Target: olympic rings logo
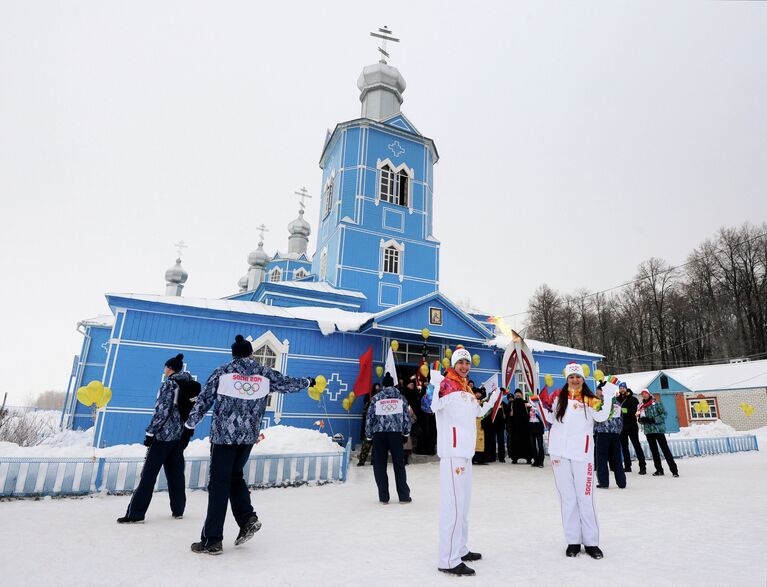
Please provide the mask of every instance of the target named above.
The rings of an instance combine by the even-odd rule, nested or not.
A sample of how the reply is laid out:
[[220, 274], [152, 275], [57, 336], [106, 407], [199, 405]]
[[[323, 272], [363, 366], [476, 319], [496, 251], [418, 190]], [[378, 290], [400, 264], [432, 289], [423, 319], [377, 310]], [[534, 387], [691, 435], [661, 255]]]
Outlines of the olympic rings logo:
[[382, 403], [377, 407], [383, 412], [392, 413], [400, 411], [400, 407], [398, 403]]
[[241, 395], [245, 395], [252, 396], [260, 390], [260, 384], [256, 382], [253, 383], [236, 381], [234, 384], [234, 389], [238, 391]]

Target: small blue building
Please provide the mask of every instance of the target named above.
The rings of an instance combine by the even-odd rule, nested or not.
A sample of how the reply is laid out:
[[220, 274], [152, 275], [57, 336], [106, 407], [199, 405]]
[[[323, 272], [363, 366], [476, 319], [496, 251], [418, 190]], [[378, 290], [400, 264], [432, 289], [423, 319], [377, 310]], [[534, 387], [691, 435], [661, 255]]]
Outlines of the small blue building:
[[[107, 293], [106, 297], [113, 316], [80, 322], [84, 342], [73, 369], [62, 420], [70, 429], [93, 426], [94, 414], [76, 402], [76, 389], [96, 378], [113, 391], [112, 402], [96, 415], [96, 444], [102, 446], [140, 441], [151, 415], [165, 360], [178, 352], [184, 353], [186, 370], [203, 383], [214, 368], [231, 360], [230, 346], [237, 333], [251, 339], [256, 360], [294, 376], [326, 376], [329, 386], [318, 403], [306, 394], [272, 395], [264, 425], [281, 424], [311, 428], [321, 419], [325, 430], [358, 440], [363, 402], [358, 399], [348, 412], [341, 406], [358, 376], [360, 356], [372, 347], [375, 365], [382, 365], [392, 340], [398, 340], [398, 376], [405, 378], [416, 372], [424, 352], [430, 362], [444, 358], [446, 349], [461, 344], [481, 359], [471, 375], [478, 383], [499, 372], [503, 351], [487, 316], [464, 311], [439, 291], [439, 242], [434, 233], [433, 169], [439, 158], [434, 141], [422, 134], [400, 110], [406, 85], [399, 71], [384, 61], [365, 67], [358, 81], [362, 106], [361, 117], [338, 124], [325, 140], [319, 164], [322, 172], [317, 248], [312, 258], [306, 253], [311, 227], [304, 217], [303, 200], [297, 218], [288, 225], [288, 252], [270, 255], [264, 250], [263, 233], [256, 249], [248, 255], [248, 272], [238, 281], [238, 291], [227, 298], [189, 298], [181, 295], [188, 276], [179, 260], [166, 273], [166, 294]], [[542, 377], [550, 373], [561, 384], [563, 366], [570, 361], [589, 364], [593, 371], [601, 355], [528, 340]], [[207, 417], [199, 429], [205, 434], [210, 423]], [[427, 341], [421, 335], [423, 327], [431, 331]]]

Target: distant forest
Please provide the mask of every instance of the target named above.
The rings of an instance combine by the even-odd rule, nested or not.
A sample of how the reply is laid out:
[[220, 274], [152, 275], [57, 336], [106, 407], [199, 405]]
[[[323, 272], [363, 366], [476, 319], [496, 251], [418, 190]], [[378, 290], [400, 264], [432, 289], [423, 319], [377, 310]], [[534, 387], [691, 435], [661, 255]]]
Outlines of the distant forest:
[[607, 372], [621, 373], [726, 362], [733, 359], [767, 359], [767, 223], [756, 225], [746, 223], [737, 228], [723, 228], [695, 249], [683, 264], [672, 267], [665, 260], [653, 257], [641, 263], [633, 280], [604, 291], [594, 292], [583, 289], [570, 293], [559, 293], [545, 284], [540, 286], [529, 301], [529, 314], [525, 337], [600, 353], [606, 356], [602, 366]]

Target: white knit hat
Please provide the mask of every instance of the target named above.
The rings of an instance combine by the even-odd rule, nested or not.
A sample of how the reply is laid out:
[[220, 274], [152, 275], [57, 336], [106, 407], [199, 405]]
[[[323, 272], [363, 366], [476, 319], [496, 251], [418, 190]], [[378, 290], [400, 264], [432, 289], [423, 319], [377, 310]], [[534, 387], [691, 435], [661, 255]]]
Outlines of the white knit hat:
[[457, 349], [452, 353], [451, 362], [451, 366], [454, 367], [459, 360], [466, 360], [471, 363], [472, 358], [470, 352], [462, 347]]
[[564, 374], [566, 379], [570, 375], [578, 375], [585, 380], [585, 377], [582, 366], [580, 364], [573, 362], [566, 365]]

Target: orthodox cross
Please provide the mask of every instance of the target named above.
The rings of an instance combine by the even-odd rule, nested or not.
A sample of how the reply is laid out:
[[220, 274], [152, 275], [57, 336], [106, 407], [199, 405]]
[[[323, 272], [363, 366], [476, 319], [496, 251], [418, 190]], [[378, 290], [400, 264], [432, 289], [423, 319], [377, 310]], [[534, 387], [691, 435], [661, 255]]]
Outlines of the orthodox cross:
[[378, 32], [371, 32], [370, 35], [374, 37], [382, 39], [381, 47], [378, 47], [378, 51], [382, 54], [382, 57], [379, 62], [385, 64], [387, 63], [386, 59], [390, 57], [389, 53], [386, 51], [387, 41], [399, 43], [400, 40], [391, 36], [392, 32], [385, 24], [384, 27], [378, 29]]
[[264, 239], [265, 232], [268, 232], [268, 230], [263, 222], [260, 226], [256, 227], [256, 229], [259, 234], [260, 241], [263, 241]]
[[180, 242], [174, 243], [174, 248], [175, 246], [177, 250], [177, 254], [179, 258], [183, 255], [182, 254], [184, 248], [188, 248], [188, 244], [187, 246], [182, 239]]
[[304, 199], [307, 198], [311, 199], [312, 197], [308, 192], [305, 186], [301, 186], [303, 187], [298, 191], [294, 192], [295, 195], [299, 196], [300, 200], [300, 205], [301, 209], [305, 209], [305, 204]]

